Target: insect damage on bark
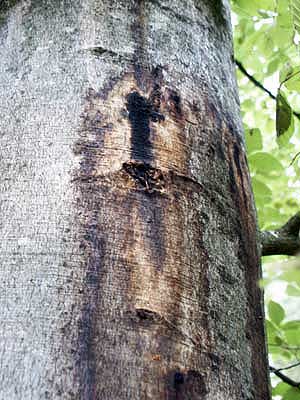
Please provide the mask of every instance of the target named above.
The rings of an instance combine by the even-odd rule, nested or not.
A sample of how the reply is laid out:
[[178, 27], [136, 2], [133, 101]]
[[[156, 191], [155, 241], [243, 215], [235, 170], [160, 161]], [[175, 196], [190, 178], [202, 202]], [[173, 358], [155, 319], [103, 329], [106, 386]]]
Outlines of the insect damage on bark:
[[138, 186], [146, 190], [150, 193], [156, 190], [160, 191], [164, 188], [165, 184], [164, 180], [164, 176], [161, 170], [152, 167], [148, 164], [141, 162], [135, 162], [131, 161], [123, 164], [124, 169], [134, 180]]

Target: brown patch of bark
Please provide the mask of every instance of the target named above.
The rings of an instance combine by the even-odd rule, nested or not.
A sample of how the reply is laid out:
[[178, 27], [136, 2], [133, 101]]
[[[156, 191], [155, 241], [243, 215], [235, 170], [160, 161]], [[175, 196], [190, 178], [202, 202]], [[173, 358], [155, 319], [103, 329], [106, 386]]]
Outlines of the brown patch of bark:
[[[187, 140], [186, 129], [187, 119], [193, 120], [194, 111], [175, 89], [164, 85], [161, 69], [140, 71], [141, 86], [134, 74], [128, 73], [108, 87], [104, 92], [91, 89], [87, 95], [79, 139], [74, 147], [75, 154], [79, 156], [79, 167], [74, 177], [77, 198], [78, 220], [82, 266], [86, 269], [85, 302], [79, 326], [78, 378], [81, 383], [83, 398], [94, 399], [102, 393], [103, 398], [126, 398], [126, 376], [120, 378], [122, 365], [118, 357], [125, 357], [126, 367], [138, 378], [142, 398], [165, 395], [168, 386], [164, 377], [173, 369], [180, 368], [189, 371], [196, 371], [209, 362], [210, 340], [207, 323], [209, 289], [206, 273], [207, 254], [204, 249], [197, 205], [202, 188], [188, 176], [188, 167], [190, 147]], [[175, 390], [183, 398], [197, 398], [199, 377], [187, 371], [184, 383]], [[122, 384], [118, 387], [110, 387], [111, 373], [117, 370]], [[159, 387], [154, 387], [152, 383], [160, 379]], [[156, 354], [156, 363], [151, 359]]]

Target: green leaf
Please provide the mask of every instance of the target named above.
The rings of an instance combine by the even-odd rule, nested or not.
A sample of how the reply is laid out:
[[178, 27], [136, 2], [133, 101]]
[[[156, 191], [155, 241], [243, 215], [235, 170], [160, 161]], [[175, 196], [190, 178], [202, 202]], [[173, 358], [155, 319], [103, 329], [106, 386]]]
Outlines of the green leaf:
[[277, 144], [278, 144], [280, 148], [286, 147], [287, 148], [290, 144], [290, 139], [292, 136], [294, 132], [294, 118], [293, 113], [291, 119], [291, 124], [287, 131], [285, 133], [280, 136], [276, 138]]
[[282, 83], [288, 79], [289, 77], [293, 75], [294, 70], [290, 63], [291, 62], [286, 62], [283, 67], [280, 71], [279, 77], [280, 83]]
[[258, 178], [253, 177], [252, 180], [252, 186], [255, 196], [255, 198], [261, 198], [266, 201], [271, 200], [272, 196], [272, 192], [268, 186], [264, 183], [257, 179]]
[[297, 33], [300, 34], [300, 0], [290, 0], [291, 5], [291, 9], [293, 22], [294, 28]]
[[247, 129], [245, 130], [245, 134], [247, 153], [250, 154], [256, 151], [262, 150], [263, 145], [262, 142], [262, 136], [260, 130], [257, 128], [253, 128], [251, 129]]
[[281, 59], [280, 61], [280, 57], [276, 57], [271, 61], [269, 62], [267, 70], [267, 74], [270, 75], [274, 74], [278, 70]]
[[254, 171], [263, 175], [274, 175], [274, 173], [278, 175], [279, 174], [283, 172], [283, 167], [281, 163], [274, 156], [269, 153], [265, 152], [258, 152], [251, 154], [248, 159], [250, 164]]
[[289, 282], [296, 282], [296, 283], [300, 282], [300, 271], [297, 269], [291, 269], [287, 271], [286, 271], [281, 274], [280, 273], [279, 279]]
[[284, 395], [282, 400], [298, 400], [300, 396], [300, 389], [298, 388], [290, 388]]
[[279, 89], [276, 100], [276, 127], [277, 137], [279, 137], [285, 133], [289, 128], [291, 124], [292, 120], [292, 110], [285, 97]]
[[294, 68], [292, 74], [288, 77], [287, 78], [286, 82], [284, 82], [285, 87], [289, 90], [291, 91], [295, 91], [300, 92], [300, 68], [298, 67], [299, 68]]
[[300, 295], [300, 287], [296, 287], [295, 285], [290, 284], [287, 286], [286, 293], [290, 296], [299, 297]]
[[294, 329], [296, 330], [300, 329], [300, 320], [292, 320], [294, 321], [289, 321], [284, 324], [281, 325], [281, 329], [286, 330], [290, 330]]
[[283, 382], [279, 382], [272, 390], [272, 395], [275, 396], [277, 395], [282, 396], [290, 389], [290, 385], [287, 384]]
[[289, 5], [287, 0], [277, 0], [277, 14], [276, 23], [273, 27], [273, 37], [275, 42], [279, 48], [284, 47], [287, 45], [292, 44], [294, 33], [294, 28], [291, 13], [289, 9]]
[[285, 331], [285, 336], [287, 341], [289, 345], [298, 346], [300, 345], [300, 337], [299, 332], [300, 331], [292, 329], [294, 330], [289, 330]]
[[276, 325], [280, 325], [285, 316], [285, 312], [281, 305], [271, 300], [268, 305], [268, 312], [270, 320], [276, 324]]
[[269, 320], [265, 320], [268, 336], [272, 336], [273, 337], [277, 334], [277, 330], [278, 330], [276, 326]]
[[278, 335], [274, 337], [274, 340], [277, 345], [280, 346], [283, 344], [283, 339], [279, 336]]
[[273, 10], [275, 6], [274, 1], [275, 0], [250, 0], [252, 1], [246, 0], [234, 0], [234, 3], [239, 7], [245, 12], [251, 15], [257, 15], [259, 10]]

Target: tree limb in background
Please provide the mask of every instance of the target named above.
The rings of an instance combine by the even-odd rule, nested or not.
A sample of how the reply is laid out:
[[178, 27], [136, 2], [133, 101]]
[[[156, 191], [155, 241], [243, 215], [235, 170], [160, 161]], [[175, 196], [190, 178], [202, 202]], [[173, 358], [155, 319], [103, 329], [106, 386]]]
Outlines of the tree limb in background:
[[[260, 82], [252, 75], [247, 71], [241, 62], [236, 59], [235, 58], [235, 62], [238, 68], [253, 84], [261, 90], [265, 92], [271, 98], [275, 101], [276, 101], [276, 96], [271, 93], [268, 89], [263, 86], [261, 82]], [[295, 112], [297, 111], [292, 110], [293, 115], [296, 116], [300, 121], [300, 113]]]
[[280, 229], [272, 231], [260, 231], [260, 239], [262, 247], [262, 256], [275, 255], [296, 255], [300, 250], [300, 240], [299, 236], [300, 222], [300, 212], [298, 212], [284, 225]]
[[287, 376], [281, 373], [280, 370], [281, 369], [277, 369], [271, 366], [269, 368], [271, 372], [275, 374], [278, 377], [284, 382], [289, 385], [296, 388], [300, 389], [300, 382], [297, 382], [293, 380]]

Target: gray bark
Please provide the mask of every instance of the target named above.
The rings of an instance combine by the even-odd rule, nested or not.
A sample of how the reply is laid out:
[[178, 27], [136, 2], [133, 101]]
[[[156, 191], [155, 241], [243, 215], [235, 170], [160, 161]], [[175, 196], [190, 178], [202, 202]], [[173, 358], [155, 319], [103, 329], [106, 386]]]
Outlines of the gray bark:
[[257, 285], [259, 270], [255, 215], [244, 150], [232, 51], [228, 1], [172, 0], [133, 1], [129, 0], [22, 0], [2, 2], [0, 6], [0, 114], [1, 228], [0, 363], [1, 399], [97, 399], [101, 400], [148, 399], [263, 400], [269, 397], [261, 295]]

